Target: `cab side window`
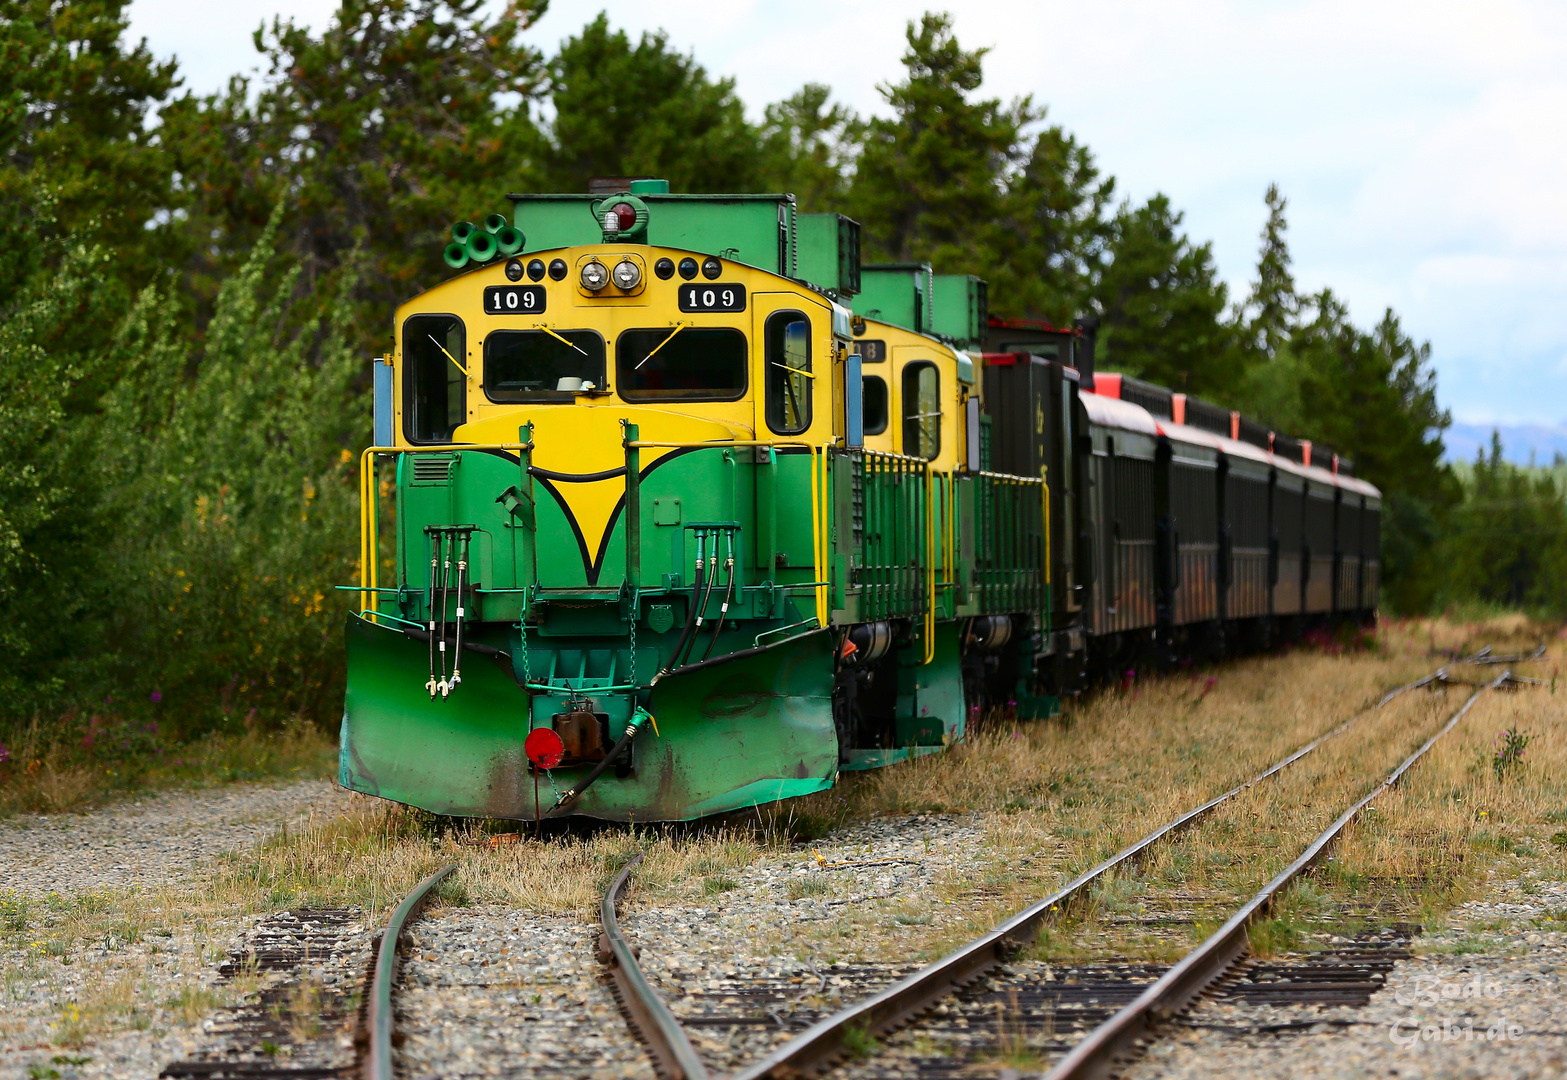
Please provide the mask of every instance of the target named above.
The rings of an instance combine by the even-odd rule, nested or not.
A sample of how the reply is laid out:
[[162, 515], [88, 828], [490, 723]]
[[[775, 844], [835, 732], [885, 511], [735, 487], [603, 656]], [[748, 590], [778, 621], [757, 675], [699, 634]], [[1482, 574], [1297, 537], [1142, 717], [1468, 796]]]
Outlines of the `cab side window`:
[[889, 404], [887, 383], [882, 377], [875, 375], [863, 375], [862, 381], [863, 431], [864, 435], [878, 435], [886, 432], [889, 422]]
[[403, 335], [403, 411], [406, 438], [413, 443], [449, 443], [455, 428], [466, 421], [466, 376], [457, 365], [465, 359], [465, 335], [462, 320], [450, 315], [415, 315], [405, 321]]
[[936, 458], [940, 451], [940, 429], [941, 407], [938, 369], [930, 361], [916, 361], [904, 367], [902, 374], [903, 453], [908, 456], [921, 457], [930, 460]]
[[810, 426], [812, 405], [811, 324], [807, 316], [797, 311], [779, 311], [769, 316], [765, 325], [765, 413], [769, 429], [778, 434], [799, 434]]

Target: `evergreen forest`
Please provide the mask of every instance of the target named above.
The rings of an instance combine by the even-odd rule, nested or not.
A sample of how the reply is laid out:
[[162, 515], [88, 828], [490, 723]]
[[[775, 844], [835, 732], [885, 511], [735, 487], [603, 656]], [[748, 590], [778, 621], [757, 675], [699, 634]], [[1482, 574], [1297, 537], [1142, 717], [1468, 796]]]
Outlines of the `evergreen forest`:
[[984, 49], [957, 39], [949, 16], [930, 13], [908, 24], [902, 71], [882, 87], [886, 109], [860, 117], [815, 83], [760, 109], [660, 33], [631, 38], [599, 15], [548, 56], [528, 36], [546, 0], [511, 0], [498, 12], [477, 0], [346, 0], [321, 33], [276, 20], [254, 32], [260, 73], [207, 96], [185, 90], [178, 67], [127, 36], [128, 0], [10, 0], [0, 21], [0, 642], [0, 726], [134, 713], [194, 732], [303, 716], [331, 726], [341, 711], [342, 584], [357, 580], [357, 455], [370, 439], [369, 358], [388, 350], [393, 305], [449, 276], [440, 256], [451, 222], [509, 210], [507, 191], [584, 191], [593, 176], [664, 176], [676, 192], [793, 191], [806, 211], [837, 210], [861, 221], [869, 260], [919, 260], [988, 279], [992, 312], [1064, 323], [1091, 312], [1102, 319], [1098, 364], [1201, 396], [1333, 447], [1386, 492], [1384, 607], [1405, 614], [1476, 602], [1567, 615], [1567, 506], [1555, 477], [1506, 464], [1497, 447], [1460, 473], [1445, 464], [1431, 345], [1413, 339], [1393, 311], [1359, 326], [1332, 290], [1302, 294], [1292, 277], [1286, 193], [1258, 191], [1259, 255], [1245, 295], [1228, 292], [1207, 242], [1187, 234], [1181, 210], [1160, 194], [1140, 203], [1123, 197], [1081, 136], [1054, 123], [1041, 101], [986, 96]]

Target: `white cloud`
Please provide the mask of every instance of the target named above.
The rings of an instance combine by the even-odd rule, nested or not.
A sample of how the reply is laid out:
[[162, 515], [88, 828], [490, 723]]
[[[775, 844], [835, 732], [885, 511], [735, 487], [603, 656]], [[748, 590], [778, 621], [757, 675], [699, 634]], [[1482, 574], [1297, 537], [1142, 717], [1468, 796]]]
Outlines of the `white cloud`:
[[[1468, 2], [1333, 0], [1109, 0], [1092, 4], [1047, 0], [968, 0], [950, 6], [963, 44], [990, 47], [987, 90], [1005, 98], [1027, 93], [1092, 147], [1123, 193], [1139, 200], [1162, 190], [1183, 210], [1194, 238], [1212, 239], [1221, 270], [1241, 295], [1255, 256], [1265, 186], [1277, 180], [1290, 200], [1291, 241], [1301, 288], [1334, 287], [1364, 323], [1392, 304], [1415, 336], [1432, 339], [1445, 403], [1459, 416], [1557, 423], [1567, 418], [1567, 327], [1559, 317], [1567, 304], [1567, 156], [1567, 6], [1543, 0]], [[734, 0], [661, 5], [621, 0], [556, 3], [531, 34], [547, 50], [605, 8], [613, 24], [634, 33], [661, 28], [715, 74], [732, 76], [753, 113], [808, 81], [825, 82], [861, 113], [882, 109], [876, 85], [899, 77], [904, 23], [940, 1]], [[230, 73], [256, 64], [249, 33], [275, 11], [320, 28], [335, 6], [327, 0], [133, 0], [133, 33], [147, 35], [158, 53], [178, 53], [194, 90], [216, 90]]]

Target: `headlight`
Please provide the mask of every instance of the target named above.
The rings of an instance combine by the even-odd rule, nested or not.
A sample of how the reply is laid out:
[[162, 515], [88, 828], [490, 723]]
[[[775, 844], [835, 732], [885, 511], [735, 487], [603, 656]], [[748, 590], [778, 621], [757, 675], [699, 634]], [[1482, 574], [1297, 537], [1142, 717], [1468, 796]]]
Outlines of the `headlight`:
[[580, 278], [583, 287], [592, 292], [597, 292], [603, 289], [608, 281], [608, 272], [602, 263], [595, 262], [589, 262], [582, 267]]
[[620, 289], [629, 291], [639, 284], [641, 277], [641, 271], [635, 263], [629, 260], [622, 260], [613, 268], [612, 275], [614, 284]]

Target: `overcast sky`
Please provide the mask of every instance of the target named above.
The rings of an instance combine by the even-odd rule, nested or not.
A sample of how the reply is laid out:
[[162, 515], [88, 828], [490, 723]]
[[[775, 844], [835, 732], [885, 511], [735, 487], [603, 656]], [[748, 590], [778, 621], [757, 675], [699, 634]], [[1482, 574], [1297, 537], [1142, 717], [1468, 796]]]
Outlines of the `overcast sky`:
[[[1265, 186], [1276, 180], [1287, 197], [1296, 279], [1303, 292], [1330, 286], [1347, 299], [1357, 322], [1369, 324], [1391, 305], [1414, 336], [1431, 341], [1443, 402], [1460, 421], [1567, 425], [1567, 4], [1536, 0], [1445, 3], [1440, 0], [1207, 0], [1100, 0], [1094, 4], [1012, 0], [969, 0], [954, 5], [959, 40], [967, 47], [989, 46], [986, 91], [1004, 97], [1027, 94], [1090, 146], [1123, 195], [1139, 200], [1163, 191], [1183, 210], [1192, 237], [1210, 241], [1233, 295], [1243, 295], [1255, 260]], [[691, 0], [677, 5], [613, 0], [577, 5], [558, 0], [530, 34], [547, 52], [601, 9], [632, 33], [662, 27], [711, 72], [733, 77], [752, 114], [808, 81], [824, 82], [861, 113], [882, 108], [876, 85], [899, 77], [904, 24], [931, 5], [893, 0]], [[132, 30], [162, 56], [178, 55], [189, 88], [209, 92], [257, 62], [249, 35], [277, 13], [320, 30], [337, 5], [324, 0], [132, 0]]]

